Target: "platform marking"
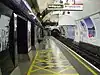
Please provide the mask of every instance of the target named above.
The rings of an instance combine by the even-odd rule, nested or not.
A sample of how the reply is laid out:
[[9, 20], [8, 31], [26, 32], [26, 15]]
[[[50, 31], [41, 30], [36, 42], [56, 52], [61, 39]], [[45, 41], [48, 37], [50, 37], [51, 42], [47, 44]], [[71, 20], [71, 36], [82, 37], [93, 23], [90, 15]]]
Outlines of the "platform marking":
[[35, 72], [41, 69], [39, 69], [39, 68], [35, 70], [33, 70], [30, 72]]
[[36, 55], [33, 62], [32, 63], [30, 67], [27, 75], [30, 75], [31, 72], [33, 67], [32, 65], [35, 63], [36, 58], [38, 54], [38, 51], [36, 51]]
[[30, 71], [33, 72], [43, 69], [42, 70], [46, 68], [47, 68], [47, 66], [42, 68], [39, 67], [39, 68], [37, 66], [33, 66], [38, 68], [38, 69]]
[[[76, 73], [77, 74], [55, 74], [58, 75], [80, 75]], [[43, 75], [56, 75], [54, 74], [40, 74]]]
[[46, 69], [44, 69], [40, 67], [35, 65], [35, 67], [36, 67], [43, 70], [56, 74], [57, 74], [59, 73]]
[[76, 69], [72, 66], [68, 66], [70, 67], [67, 67], [63, 70], [60, 71], [59, 73], [60, 73], [66, 70], [71, 69]]
[[[27, 75], [32, 75], [30, 74], [39, 70], [43, 70], [54, 74], [40, 74], [43, 75], [80, 75], [78, 73], [70, 74], [59, 74], [65, 71], [66, 70], [72, 69], [71, 70], [73, 69], [74, 71], [75, 68], [71, 66], [65, 66], [67, 65], [63, 66], [56, 66], [59, 67], [63, 67], [64, 69], [59, 72], [54, 71], [47, 69], [44, 68], [48, 68], [55, 67], [53, 65], [55, 64], [53, 63], [48, 62], [52, 60], [51, 54], [52, 52], [52, 50], [41, 50], [41, 53], [40, 50], [37, 50], [36, 53], [36, 55], [33, 62], [32, 63], [30, 67]], [[36, 65], [37, 64], [42, 62], [46, 62], [46, 63], [50, 65], [48, 66], [46, 66], [44, 67]], [[44, 54], [42, 53], [46, 53], [48, 60], [44, 60], [40, 58], [42, 56], [39, 54]], [[38, 69], [31, 70], [34, 68], [34, 67]], [[54, 60], [55, 60], [55, 59], [54, 58]]]
[[[100, 72], [100, 70], [90, 63], [90, 62], [87, 61], [87, 60], [82, 57], [70, 48], [65, 45], [66, 45], [60, 42], [59, 40], [57, 40], [60, 44], [62, 44], [63, 46], [66, 49], [66, 48], [69, 49], [69, 50], [67, 50], [69, 53], [74, 56], [75, 59], [77, 59], [83, 66], [86, 67], [91, 73], [93, 73], [93, 75], [99, 75], [87, 65], [83, 62], [79, 58], [81, 58], [82, 60], [89, 64], [91, 67], [93, 67], [95, 70], [97, 70], [98, 72]], [[52, 39], [55, 39], [55, 38], [52, 38]], [[69, 50], [71, 50], [69, 51]], [[78, 57], [79, 57], [79, 58]]]
[[83, 62], [76, 56], [72, 53], [71, 52], [69, 53], [75, 57], [73, 58], [75, 58], [83, 65], [92, 73], [94, 74], [92, 75], [99, 75], [87, 65]]
[[[69, 49], [70, 51], [67, 50], [74, 58], [77, 59], [82, 65], [90, 71], [93, 75], [99, 75], [87, 65], [83, 62], [75, 55], [76, 53], [73, 51], [68, 46], [67, 49]], [[66, 46], [63, 44], [66, 50]], [[71, 52], [70, 52], [71, 51]], [[73, 52], [73, 53], [72, 52]], [[74, 53], [75, 53], [75, 54]]]

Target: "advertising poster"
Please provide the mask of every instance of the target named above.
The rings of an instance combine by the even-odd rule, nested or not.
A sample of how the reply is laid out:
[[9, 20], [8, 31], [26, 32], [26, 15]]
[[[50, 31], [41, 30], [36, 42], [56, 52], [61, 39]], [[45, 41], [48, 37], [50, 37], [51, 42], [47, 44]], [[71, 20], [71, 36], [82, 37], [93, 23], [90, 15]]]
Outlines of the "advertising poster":
[[93, 21], [95, 27], [96, 35], [96, 36], [99, 40], [100, 36], [100, 14], [99, 13], [92, 16], [91, 17], [92, 22]]
[[4, 50], [6, 50], [8, 41], [9, 29], [9, 22], [10, 18], [6, 16], [2, 15], [1, 14], [0, 20], [0, 24], [1, 22], [0, 27], [0, 52]]
[[98, 13], [96, 14], [91, 16], [91, 19], [94, 24], [96, 33], [96, 35], [95, 39], [93, 43], [94, 44], [98, 46], [100, 46], [100, 13]]
[[81, 20], [79, 21], [80, 25], [79, 23], [80, 27], [80, 40], [86, 42], [87, 42], [87, 37], [88, 39], [87, 33], [88, 35], [88, 30], [86, 25], [84, 21], [85, 20]]
[[88, 17], [84, 19], [85, 22], [87, 26], [88, 30], [88, 36], [89, 38], [94, 37], [95, 37], [95, 33], [96, 34], [94, 25], [90, 17]]

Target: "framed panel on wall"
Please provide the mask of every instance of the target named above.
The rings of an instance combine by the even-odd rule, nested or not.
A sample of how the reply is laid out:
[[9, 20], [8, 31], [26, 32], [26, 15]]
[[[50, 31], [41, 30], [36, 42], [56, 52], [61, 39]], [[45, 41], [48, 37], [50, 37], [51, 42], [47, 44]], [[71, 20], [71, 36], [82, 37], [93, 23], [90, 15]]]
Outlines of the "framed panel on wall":
[[98, 14], [93, 15], [90, 17], [92, 21], [94, 24], [96, 33], [96, 37], [99, 38], [100, 38], [100, 33], [99, 35], [100, 29], [100, 13], [96, 13]]
[[95, 31], [95, 27], [90, 17], [88, 17], [84, 19], [85, 23], [86, 23], [88, 30], [88, 36], [89, 38], [94, 37], [95, 37], [96, 33]]
[[79, 25], [80, 37], [80, 41], [87, 42], [88, 38], [87, 40], [88, 36], [88, 30], [87, 26], [84, 21], [83, 19], [81, 20], [79, 20]]
[[4, 16], [6, 15], [1, 15], [0, 22], [0, 51], [5, 50], [6, 50], [7, 45], [8, 41], [9, 29], [9, 23], [10, 17]]
[[94, 24], [96, 33], [94, 42], [92, 43], [98, 46], [100, 46], [100, 13], [98, 13], [89, 17], [91, 18], [91, 19]]

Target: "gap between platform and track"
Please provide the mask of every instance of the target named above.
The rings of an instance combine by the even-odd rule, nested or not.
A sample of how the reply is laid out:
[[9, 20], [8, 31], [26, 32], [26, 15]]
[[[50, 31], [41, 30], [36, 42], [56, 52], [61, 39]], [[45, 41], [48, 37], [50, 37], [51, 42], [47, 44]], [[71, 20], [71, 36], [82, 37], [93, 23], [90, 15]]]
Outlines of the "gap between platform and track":
[[[84, 61], [92, 67], [99, 72], [100, 72], [100, 70], [93, 65], [82, 57], [70, 48], [66, 46], [66, 45], [62, 43], [58, 40], [59, 43], [62, 44], [65, 49], [67, 48], [68, 50], [67, 51], [79, 62], [86, 68], [94, 75], [98, 75], [98, 73], [96, 72], [83, 62], [81, 61], [83, 60]], [[82, 60], [80, 60], [81, 58]], [[80, 59], [79, 60], [79, 58], [80, 58]]]
[[[91, 65], [93, 68], [100, 72], [100, 70], [96, 68], [95, 66], [93, 66], [91, 63], [88, 62], [88, 61], [83, 58], [71, 49], [59, 41], [59, 43], [63, 44], [63, 47], [66, 49], [67, 48], [68, 49], [67, 51], [69, 52], [78, 62], [81, 63], [86, 69], [88, 69], [93, 75], [98, 75], [98, 73], [94, 71], [93, 69], [90, 67]], [[36, 55], [29, 69], [29, 70], [28, 72], [27, 75], [31, 75], [31, 72], [34, 72], [38, 70], [44, 70], [53, 73], [53, 74], [43, 74], [43, 75], [80, 75], [77, 72], [76, 74], [59, 74], [59, 72], [50, 71], [50, 70], [45, 69], [47, 66], [42, 68], [35, 65], [36, 59], [37, 57], [39, 52], [39, 50], [36, 50]], [[39, 69], [34, 70], [32, 70], [33, 66]], [[46, 62], [46, 61], [43, 60], [39, 60], [39, 61], [43, 61]], [[86, 63], [88, 63], [90, 66], [88, 66]], [[85, 61], [86, 63], [82, 62]], [[65, 70], [69, 68], [64, 69]], [[52, 51], [52, 48], [51, 51]], [[71, 67], [74, 68], [74, 67]], [[83, 59], [81, 60], [81, 59]], [[50, 49], [49, 50], [50, 50]], [[50, 58], [50, 57], [49, 57]], [[82, 60], [83, 60], [83, 61]], [[62, 70], [63, 71], [63, 70]], [[41, 75], [42, 75], [42, 74]]]
[[[67, 68], [59, 72], [56, 72], [45, 69], [47, 66], [42, 68], [35, 65], [34, 64], [36, 63], [36, 59], [38, 55], [39, 51], [37, 49], [36, 54], [36, 55], [31, 65], [27, 74], [27, 75], [31, 75], [31, 73], [36, 71], [39, 70], [44, 70], [52, 73], [54, 74], [43, 74], [44, 75], [80, 75], [78, 73], [76, 74], [58, 74], [61, 72], [69, 68], [70, 68], [72, 67], [67, 67]], [[77, 54], [75, 54], [72, 52], [68, 51], [77, 61], [78, 59], [78, 63], [79, 62], [86, 68], [94, 75], [99, 75], [87, 65], [79, 59], [76, 55]], [[32, 71], [33, 66], [37, 68], [39, 69], [33, 70]], [[40, 60], [38, 61], [42, 61], [44, 60]], [[69, 48], [68, 48], [68, 49], [72, 50]], [[46, 62], [45, 60], [44, 62]], [[72, 68], [74, 68], [73, 66]], [[41, 75], [42, 75], [42, 74], [41, 74]]]

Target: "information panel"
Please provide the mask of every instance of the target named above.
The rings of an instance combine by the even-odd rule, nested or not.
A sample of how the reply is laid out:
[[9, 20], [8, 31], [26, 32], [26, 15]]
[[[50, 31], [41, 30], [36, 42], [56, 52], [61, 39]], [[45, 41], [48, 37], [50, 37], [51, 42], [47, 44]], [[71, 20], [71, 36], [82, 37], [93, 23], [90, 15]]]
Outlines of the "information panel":
[[65, 10], [72, 11], [82, 11], [83, 9], [83, 4], [48, 4], [48, 6], [47, 10], [58, 11], [67, 11]]

